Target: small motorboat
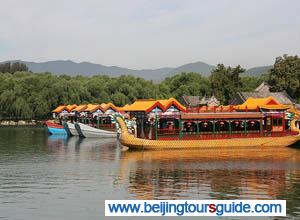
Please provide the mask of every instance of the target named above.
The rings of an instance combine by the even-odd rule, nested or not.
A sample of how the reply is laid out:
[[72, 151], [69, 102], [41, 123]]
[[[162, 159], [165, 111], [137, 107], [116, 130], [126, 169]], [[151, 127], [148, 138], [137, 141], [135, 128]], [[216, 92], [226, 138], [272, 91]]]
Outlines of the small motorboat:
[[64, 127], [64, 126], [58, 124], [53, 122], [47, 121], [46, 120], [45, 124], [47, 127], [50, 134], [54, 134], [67, 135], [67, 133]]
[[117, 137], [117, 132], [109, 131], [92, 127], [85, 124], [79, 123], [75, 123], [75, 127], [79, 135], [79, 136], [84, 137], [91, 137], [108, 138], [113, 138]]
[[63, 125], [69, 136], [77, 136], [79, 135], [75, 127], [75, 124], [74, 124], [70, 122], [64, 122]]

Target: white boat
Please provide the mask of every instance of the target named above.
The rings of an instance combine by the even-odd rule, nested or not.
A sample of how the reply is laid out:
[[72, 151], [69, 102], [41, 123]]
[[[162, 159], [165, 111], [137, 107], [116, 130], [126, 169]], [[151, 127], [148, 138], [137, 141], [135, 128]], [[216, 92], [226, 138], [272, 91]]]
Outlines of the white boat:
[[69, 136], [77, 136], [79, 135], [76, 129], [74, 124], [70, 122], [64, 122], [63, 125], [65, 129]]
[[75, 127], [79, 136], [84, 137], [92, 137], [109, 138], [113, 138], [117, 137], [117, 132], [108, 131], [96, 128], [80, 123], [75, 123]]

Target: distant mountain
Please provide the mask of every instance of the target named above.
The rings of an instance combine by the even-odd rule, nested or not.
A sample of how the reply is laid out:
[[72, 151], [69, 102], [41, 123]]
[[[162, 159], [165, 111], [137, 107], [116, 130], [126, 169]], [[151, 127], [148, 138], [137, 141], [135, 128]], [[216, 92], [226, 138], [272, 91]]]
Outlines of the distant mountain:
[[[124, 68], [116, 66], [107, 66], [86, 62], [77, 63], [69, 60], [62, 60], [43, 62], [32, 62], [16, 60], [8, 62], [21, 62], [27, 65], [29, 69], [33, 72], [49, 72], [60, 75], [62, 74], [73, 75], [79, 75], [90, 76], [100, 74], [106, 74], [110, 76], [114, 77], [122, 75], [132, 75], [138, 77], [144, 78], [148, 80], [160, 81], [177, 73], [186, 72], [194, 72], [199, 73], [207, 77], [215, 67], [215, 66], [207, 64], [203, 62], [198, 62], [186, 64], [175, 68], [166, 67], [162, 68], [154, 69], [141, 69], [139, 70]], [[252, 68], [246, 71], [246, 74], [251, 75], [257, 75], [267, 70], [271, 66], [265, 66], [263, 67], [258, 67]]]
[[216, 68], [216, 66], [210, 65], [203, 62], [194, 62], [196, 63], [191, 63], [183, 65], [179, 67], [175, 68], [171, 70], [170, 71], [169, 75], [173, 75], [177, 73], [186, 72], [193, 72], [200, 73], [205, 76], [208, 76], [211, 72], [212, 70]]
[[263, 74], [261, 73], [265, 73], [273, 67], [274, 66], [260, 66], [262, 67], [257, 67], [251, 68], [247, 70], [246, 70], [245, 74], [252, 76], [257, 76]]
[[137, 70], [125, 68], [114, 66], [107, 66], [86, 62], [77, 63], [69, 60], [62, 60], [43, 62], [40, 63], [36, 62], [31, 62], [18, 60], [8, 61], [11, 62], [20, 62], [25, 63], [32, 72], [49, 72], [60, 75], [62, 74], [73, 75], [79, 75], [90, 76], [98, 74], [106, 74], [114, 77], [122, 75], [131, 75], [144, 78], [148, 80], [160, 81], [167, 77], [177, 73], [184, 72], [195, 72], [200, 73], [204, 75], [209, 75], [214, 66], [201, 62], [192, 63], [188, 64], [175, 68], [171, 68], [167, 67], [155, 69], [143, 69]]

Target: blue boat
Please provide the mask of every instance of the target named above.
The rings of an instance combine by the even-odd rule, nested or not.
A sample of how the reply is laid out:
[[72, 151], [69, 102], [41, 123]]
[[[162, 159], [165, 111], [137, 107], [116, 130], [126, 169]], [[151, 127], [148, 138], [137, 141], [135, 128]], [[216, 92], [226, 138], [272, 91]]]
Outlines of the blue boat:
[[67, 131], [65, 130], [64, 126], [51, 122], [48, 121], [44, 123], [47, 125], [48, 130], [50, 134], [54, 134], [67, 135]]
[[65, 129], [63, 128], [58, 128], [48, 127], [48, 130], [50, 134], [54, 134], [67, 135], [67, 133]]

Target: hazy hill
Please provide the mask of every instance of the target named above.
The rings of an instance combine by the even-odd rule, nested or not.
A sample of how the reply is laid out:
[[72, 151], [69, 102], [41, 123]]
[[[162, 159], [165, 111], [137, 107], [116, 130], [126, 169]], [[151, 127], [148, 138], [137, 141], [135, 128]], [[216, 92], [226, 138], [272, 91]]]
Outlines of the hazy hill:
[[266, 72], [272, 68], [274, 66], [260, 66], [262, 67], [257, 67], [251, 68], [245, 71], [247, 72], [245, 72], [247, 75], [256, 76]]
[[[211, 71], [216, 67], [202, 62], [198, 62], [186, 64], [175, 68], [166, 67], [162, 68], [154, 69], [142, 69], [138, 70], [125, 68], [116, 66], [107, 66], [86, 62], [77, 63], [69, 60], [62, 60], [43, 62], [30, 62], [17, 60], [9, 62], [20, 62], [25, 63], [32, 72], [50, 72], [56, 74], [79, 75], [90, 76], [98, 74], [106, 74], [112, 76], [131, 75], [144, 78], [148, 80], [160, 81], [169, 76], [182, 72], [196, 72], [201, 74], [205, 76], [209, 75]], [[259, 67], [252, 68], [246, 71], [246, 74], [251, 75], [258, 75], [264, 72], [270, 68], [270, 66], [265, 66]]]
[[186, 72], [194, 72], [201, 73], [201, 74], [206, 76], [210, 74], [213, 69], [216, 68], [215, 66], [207, 64], [203, 62], [194, 62], [196, 63], [191, 63], [180, 66], [171, 70], [170, 69], [169, 75], [172, 75], [177, 73]]

